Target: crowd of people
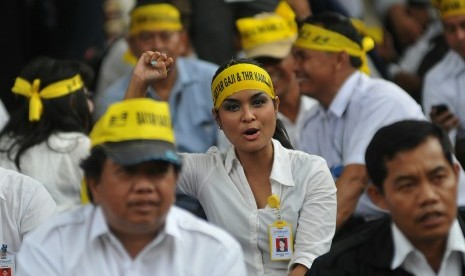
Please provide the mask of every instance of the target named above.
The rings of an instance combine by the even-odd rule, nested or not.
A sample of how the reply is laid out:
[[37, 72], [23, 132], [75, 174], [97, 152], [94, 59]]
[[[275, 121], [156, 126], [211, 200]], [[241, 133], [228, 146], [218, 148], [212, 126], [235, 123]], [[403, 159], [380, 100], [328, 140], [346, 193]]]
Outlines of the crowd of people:
[[[317, 275], [465, 275], [465, 170], [465, 97], [460, 97], [465, 83], [465, 0], [324, 1], [320, 0], [186, 1], [150, 0], [126, 1], [106, 1], [105, 10], [110, 42], [98, 62], [50, 53], [32, 58], [17, 75], [7, 92], [16, 103], [0, 103], [0, 267], [5, 275], [34, 275], [38, 272], [49, 275], [272, 275], [306, 276]], [[374, 27], [364, 14], [370, 9], [378, 20]], [[127, 14], [127, 22], [115, 22], [119, 11]]]

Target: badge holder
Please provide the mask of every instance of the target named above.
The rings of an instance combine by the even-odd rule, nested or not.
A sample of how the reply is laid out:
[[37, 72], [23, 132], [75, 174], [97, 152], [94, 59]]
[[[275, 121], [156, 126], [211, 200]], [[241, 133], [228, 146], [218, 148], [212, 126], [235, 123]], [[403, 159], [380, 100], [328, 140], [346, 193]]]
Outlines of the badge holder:
[[269, 232], [270, 253], [270, 257], [272, 261], [286, 261], [290, 260], [293, 254], [293, 244], [292, 229], [292, 225], [288, 224], [285, 220], [282, 220], [280, 206], [280, 200], [277, 195], [273, 194], [267, 200], [268, 205], [276, 210], [277, 220], [268, 226]]
[[1, 248], [0, 255], [0, 271], [2, 276], [4, 275], [9, 276], [14, 276], [15, 274], [15, 257], [13, 253], [7, 251], [7, 245], [3, 244]]

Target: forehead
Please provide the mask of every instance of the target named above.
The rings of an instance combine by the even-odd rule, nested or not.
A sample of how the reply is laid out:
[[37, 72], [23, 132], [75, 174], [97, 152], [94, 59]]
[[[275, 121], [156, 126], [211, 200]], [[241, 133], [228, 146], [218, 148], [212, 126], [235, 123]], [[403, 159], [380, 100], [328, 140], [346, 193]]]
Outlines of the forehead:
[[442, 19], [443, 24], [445, 27], [458, 25], [465, 24], [465, 14], [460, 14], [458, 15], [450, 16]]
[[440, 166], [451, 168], [450, 164], [447, 160], [441, 145], [436, 138], [430, 137], [425, 140], [425, 141], [414, 148], [398, 152], [392, 159], [386, 161], [387, 177], [386, 179], [393, 178], [402, 175], [414, 175], [423, 174], [435, 169]]

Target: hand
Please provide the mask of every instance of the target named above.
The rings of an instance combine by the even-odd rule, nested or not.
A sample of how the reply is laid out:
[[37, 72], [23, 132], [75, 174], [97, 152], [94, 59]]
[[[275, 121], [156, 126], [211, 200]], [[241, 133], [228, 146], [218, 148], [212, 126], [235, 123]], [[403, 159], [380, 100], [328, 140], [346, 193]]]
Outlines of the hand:
[[431, 119], [433, 123], [438, 125], [442, 128], [447, 132], [457, 127], [459, 123], [459, 119], [452, 113], [448, 110], [445, 111], [438, 114], [436, 108], [432, 107], [430, 114]]
[[163, 53], [150, 51], [147, 51], [142, 54], [137, 63], [135, 67], [133, 72], [133, 76], [141, 80], [147, 84], [154, 81], [165, 78], [174, 62], [172, 58]]
[[305, 266], [301, 264], [296, 264], [294, 268], [289, 272], [288, 276], [304, 276], [308, 270], [309, 269]]

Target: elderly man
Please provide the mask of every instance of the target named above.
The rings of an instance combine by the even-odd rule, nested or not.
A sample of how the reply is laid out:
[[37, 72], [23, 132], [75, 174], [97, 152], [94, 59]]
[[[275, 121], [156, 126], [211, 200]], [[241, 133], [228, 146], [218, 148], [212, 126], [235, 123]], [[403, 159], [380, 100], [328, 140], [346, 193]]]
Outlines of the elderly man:
[[366, 167], [374, 185], [370, 186], [369, 192], [373, 200], [382, 208], [390, 211], [390, 217], [371, 223], [341, 242], [334, 245], [330, 252], [316, 259], [307, 275], [417, 275], [428, 276], [437, 275], [458, 276], [464, 273], [463, 261], [465, 252], [464, 225], [462, 220], [457, 218], [457, 196], [459, 165], [454, 161], [448, 137], [439, 127], [425, 121], [405, 120], [383, 127], [375, 134], [366, 151]]
[[18, 258], [18, 275], [36, 275], [39, 270], [41, 274], [52, 275], [73, 275], [77, 273], [87, 275], [245, 275], [245, 266], [242, 250], [238, 242], [222, 230], [174, 206], [176, 184], [182, 165], [181, 157], [176, 154], [168, 104], [150, 99], [133, 99], [111, 105], [106, 113], [95, 125], [90, 135], [92, 142], [92, 150], [90, 156], [81, 163], [93, 203], [57, 217], [27, 237], [22, 246]]
[[308, 112], [302, 132], [300, 149], [309, 153], [319, 155], [326, 159], [336, 181], [338, 202], [337, 227], [341, 228], [355, 211], [356, 220], [376, 218], [383, 212], [371, 203], [364, 193], [368, 180], [364, 159], [365, 149], [376, 130], [387, 124], [407, 118], [425, 119], [420, 106], [404, 91], [393, 83], [380, 79], [374, 79], [367, 76], [366, 51], [372, 48], [373, 42], [366, 38], [362, 39], [348, 18], [332, 13], [326, 13], [309, 18], [301, 28], [293, 52], [296, 62], [296, 74], [299, 81], [301, 93], [317, 99], [320, 104]]

